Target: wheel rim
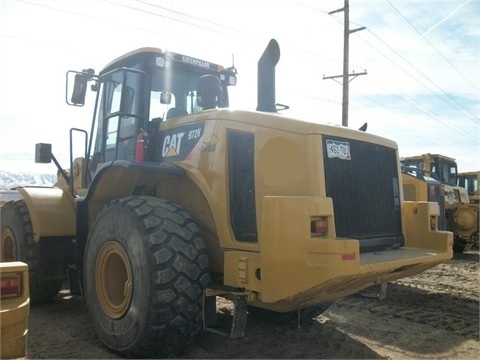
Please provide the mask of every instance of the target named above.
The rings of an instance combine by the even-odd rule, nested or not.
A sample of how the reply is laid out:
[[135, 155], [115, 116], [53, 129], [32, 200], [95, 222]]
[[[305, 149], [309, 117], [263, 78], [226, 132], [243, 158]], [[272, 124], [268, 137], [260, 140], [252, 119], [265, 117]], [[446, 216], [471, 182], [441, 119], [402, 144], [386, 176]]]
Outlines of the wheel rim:
[[1, 262], [13, 261], [17, 260], [16, 257], [16, 246], [15, 237], [13, 233], [10, 228], [6, 228], [2, 230], [1, 239]]
[[103, 310], [106, 315], [113, 319], [121, 318], [127, 311], [131, 303], [133, 291], [132, 283], [133, 283], [131, 266], [127, 255], [122, 246], [118, 243], [113, 241], [109, 241], [102, 246], [97, 258], [95, 272], [95, 283], [98, 299]]

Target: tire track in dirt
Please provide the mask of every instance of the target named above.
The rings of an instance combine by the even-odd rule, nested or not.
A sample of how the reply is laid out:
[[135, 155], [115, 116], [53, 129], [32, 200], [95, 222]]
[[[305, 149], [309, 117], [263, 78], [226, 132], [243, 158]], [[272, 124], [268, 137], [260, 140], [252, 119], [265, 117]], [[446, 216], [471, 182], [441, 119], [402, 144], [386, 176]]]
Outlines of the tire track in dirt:
[[[388, 284], [387, 297], [382, 300], [362, 297], [359, 293], [336, 301], [336, 306], [350, 310], [365, 311], [380, 317], [395, 318], [402, 318], [409, 321], [452, 332], [468, 339], [479, 340], [479, 310], [480, 290], [478, 286], [478, 281], [480, 273], [480, 266], [478, 260], [478, 253], [471, 254], [460, 254], [448, 262], [440, 265], [421, 274], [393, 282]], [[471, 274], [477, 274], [477, 280]]]
[[[464, 254], [421, 274], [389, 283], [387, 297], [383, 300], [363, 297], [357, 294], [335, 301], [330, 309], [314, 321], [301, 327], [268, 323], [249, 316], [246, 337], [241, 339], [232, 339], [203, 331], [186, 353], [176, 358], [284, 358], [403, 359], [446, 359], [450, 358], [477, 359], [480, 350], [479, 335], [479, 291], [480, 265], [477, 254]], [[106, 349], [95, 334], [83, 298], [69, 295], [67, 290], [63, 290], [51, 303], [31, 307], [27, 359], [50, 358], [93, 358], [98, 359], [121, 358]], [[231, 304], [227, 301], [218, 301], [218, 314], [219, 318], [231, 316]]]
[[[364, 299], [354, 296], [336, 301], [336, 305], [340, 307], [344, 307], [350, 310], [366, 311], [379, 317], [402, 318], [414, 322], [431, 326], [437, 329], [441, 329], [455, 333], [469, 339], [478, 340], [479, 336], [478, 321], [478, 303], [452, 298], [445, 297], [445, 299], [437, 298], [432, 308], [427, 300], [422, 306], [415, 302], [409, 305], [404, 305], [402, 301], [395, 303], [398, 298], [392, 296], [392, 300], [386, 300]], [[404, 294], [410, 291], [409, 287], [396, 291], [398, 296], [410, 296]], [[441, 301], [452, 302], [450, 305], [442, 305]], [[430, 297], [426, 293], [424, 297]], [[464, 310], [457, 311], [459, 308]]]

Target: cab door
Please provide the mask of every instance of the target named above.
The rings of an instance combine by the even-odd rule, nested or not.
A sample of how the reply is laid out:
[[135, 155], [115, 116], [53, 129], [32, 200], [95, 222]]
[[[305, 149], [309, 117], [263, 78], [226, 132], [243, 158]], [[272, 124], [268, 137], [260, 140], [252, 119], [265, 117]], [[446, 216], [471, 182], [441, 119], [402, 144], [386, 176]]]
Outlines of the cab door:
[[93, 160], [96, 164], [118, 160], [137, 161], [139, 148], [137, 143], [144, 130], [148, 112], [149, 98], [146, 91], [146, 73], [135, 69], [119, 68], [101, 76], [101, 102], [97, 122], [98, 126]]

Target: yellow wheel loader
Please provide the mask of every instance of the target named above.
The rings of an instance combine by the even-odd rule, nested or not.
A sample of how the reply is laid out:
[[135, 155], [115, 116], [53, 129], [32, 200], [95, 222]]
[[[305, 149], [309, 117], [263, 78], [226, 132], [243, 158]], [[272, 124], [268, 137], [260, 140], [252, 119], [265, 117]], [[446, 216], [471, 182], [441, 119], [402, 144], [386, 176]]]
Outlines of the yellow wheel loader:
[[[299, 121], [278, 112], [288, 107], [275, 103], [275, 67], [281, 55], [278, 43], [272, 39], [258, 62], [258, 108], [254, 111], [230, 110], [228, 88], [236, 85], [236, 70], [185, 55], [152, 48], [140, 48], [113, 61], [97, 74], [92, 69], [67, 73], [68, 104], [83, 106], [88, 88], [97, 93], [90, 132], [72, 128], [70, 138], [80, 138], [86, 154], [71, 160], [70, 169], [62, 170], [49, 144], [37, 144], [35, 161], [45, 163], [54, 161], [59, 169], [59, 182], [51, 188], [18, 187], [22, 200], [6, 204], [2, 209], [2, 247], [9, 243], [11, 256], [31, 264], [32, 302], [52, 299], [61, 281], [68, 279], [71, 294], [83, 295], [97, 335], [108, 348], [124, 356], [139, 357], [165, 356], [181, 351], [201, 329], [233, 337], [245, 336], [248, 314], [279, 321], [317, 316], [330, 302], [377, 284], [420, 273], [452, 257], [452, 233], [438, 230], [439, 205], [435, 202], [404, 202], [397, 143], [354, 129], [318, 124], [323, 118], [322, 109], [312, 109], [312, 122]], [[232, 323], [219, 325], [216, 316], [216, 297], [223, 297], [233, 302]]]
[[[434, 201], [438, 202], [442, 214], [439, 221], [440, 228], [453, 232], [454, 236], [453, 249], [455, 253], [461, 253], [473, 247], [478, 249], [479, 243], [479, 223], [480, 217], [479, 204], [474, 199], [475, 184], [472, 175], [476, 173], [469, 173], [467, 177], [458, 175], [456, 160], [440, 154], [425, 154], [417, 156], [401, 158], [404, 193], [405, 200], [414, 200]], [[441, 198], [436, 194], [441, 191]]]
[[470, 172], [463, 172], [458, 174], [458, 186], [462, 187], [466, 189], [469, 197], [470, 203], [476, 204], [480, 204], [480, 193], [479, 189], [480, 179], [480, 171], [474, 171]]

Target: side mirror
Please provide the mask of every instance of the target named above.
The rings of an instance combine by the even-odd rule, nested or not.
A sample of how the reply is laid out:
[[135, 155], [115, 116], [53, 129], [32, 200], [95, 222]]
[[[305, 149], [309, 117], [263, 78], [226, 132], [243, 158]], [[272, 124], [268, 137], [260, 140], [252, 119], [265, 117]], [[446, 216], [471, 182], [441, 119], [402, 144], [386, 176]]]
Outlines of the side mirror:
[[[96, 79], [93, 69], [86, 69], [81, 72], [71, 71], [67, 71], [67, 89], [66, 100], [67, 104], [75, 106], [82, 106], [85, 104], [85, 100], [87, 87], [88, 82], [92, 80]], [[69, 91], [69, 79], [71, 76], [71, 74], [75, 74], [74, 78], [73, 91], [72, 89], [70, 100], [68, 99]]]
[[43, 143], [37, 143], [35, 146], [35, 163], [51, 163], [52, 157], [52, 146], [51, 144]]
[[47, 143], [37, 143], [35, 146], [35, 163], [51, 163], [53, 159], [53, 161], [62, 176], [68, 184], [70, 181], [69, 175], [64, 171], [55, 157], [52, 152], [52, 145]]

